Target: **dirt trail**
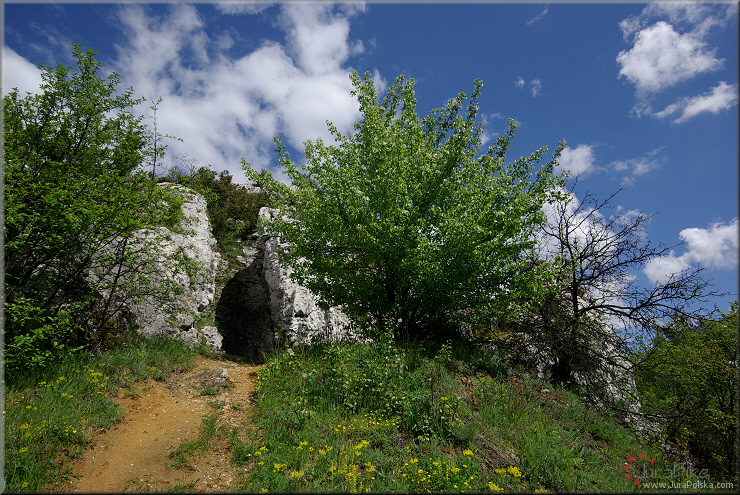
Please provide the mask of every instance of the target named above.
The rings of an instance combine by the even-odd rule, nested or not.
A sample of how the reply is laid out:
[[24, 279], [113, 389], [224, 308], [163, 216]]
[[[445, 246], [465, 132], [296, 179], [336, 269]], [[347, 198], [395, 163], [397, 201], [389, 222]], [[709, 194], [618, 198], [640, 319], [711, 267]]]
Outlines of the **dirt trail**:
[[[191, 371], [171, 377], [164, 383], [151, 381], [139, 386], [141, 394], [116, 399], [125, 411], [124, 420], [98, 436], [93, 444], [75, 464], [75, 472], [81, 474], [81, 478], [72, 484], [76, 492], [109, 492], [167, 490], [176, 487], [197, 491], [228, 491], [236, 477], [236, 470], [230, 461], [229, 445], [221, 438], [215, 439], [213, 449], [190, 458], [191, 469], [173, 467], [169, 454], [185, 440], [195, 440], [198, 436], [203, 417], [216, 410], [213, 403], [220, 402], [218, 424], [229, 427], [242, 426], [252, 413], [250, 397], [256, 385], [259, 366], [250, 366], [223, 360], [200, 357]], [[228, 377], [228, 386], [216, 395], [200, 395], [206, 388], [213, 392], [224, 384], [224, 369]]]

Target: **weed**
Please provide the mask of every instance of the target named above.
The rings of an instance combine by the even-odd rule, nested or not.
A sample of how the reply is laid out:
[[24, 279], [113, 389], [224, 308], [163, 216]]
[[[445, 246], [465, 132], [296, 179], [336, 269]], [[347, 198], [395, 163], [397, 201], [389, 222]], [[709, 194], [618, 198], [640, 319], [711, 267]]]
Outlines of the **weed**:
[[122, 418], [122, 409], [109, 398], [123, 386], [127, 394], [136, 397], [140, 393], [135, 383], [139, 380], [164, 376], [172, 371], [186, 369], [196, 353], [181, 342], [164, 338], [146, 339], [132, 336], [126, 344], [95, 355], [76, 354], [50, 363], [45, 367], [9, 377], [6, 387], [3, 419], [5, 424], [5, 489], [9, 491], [41, 491], [66, 482], [73, 473], [65, 461], [80, 455], [96, 433]]

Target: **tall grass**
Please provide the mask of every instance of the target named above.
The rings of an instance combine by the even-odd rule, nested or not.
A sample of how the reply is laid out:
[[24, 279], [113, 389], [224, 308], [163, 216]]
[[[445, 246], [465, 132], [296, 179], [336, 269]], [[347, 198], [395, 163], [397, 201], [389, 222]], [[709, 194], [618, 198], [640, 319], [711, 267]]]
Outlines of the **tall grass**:
[[34, 491], [50, 489], [68, 481], [72, 473], [67, 460], [79, 456], [97, 433], [122, 418], [122, 410], [110, 397], [121, 388], [133, 389], [137, 381], [152, 378], [162, 381], [168, 373], [188, 368], [199, 351], [188, 347], [179, 340], [162, 337], [148, 339], [133, 335], [117, 347], [99, 354], [80, 354], [64, 357], [44, 368], [31, 370], [23, 375], [6, 377], [5, 400], [3, 414], [5, 433], [5, 491]]
[[[260, 374], [255, 419], [258, 435], [231, 436], [234, 462], [248, 471], [239, 489], [246, 491], [350, 491], [408, 492], [413, 491], [493, 492], [502, 491], [635, 491], [634, 481], [627, 482], [623, 466], [629, 455], [640, 455], [640, 451], [657, 452], [655, 447], [641, 441], [609, 416], [585, 407], [575, 394], [551, 387], [523, 373], [516, 374], [493, 354], [463, 346], [397, 348], [391, 341], [384, 340], [369, 346], [343, 344], [295, 348], [273, 356]], [[659, 459], [654, 466], [659, 470], [665, 461]]]

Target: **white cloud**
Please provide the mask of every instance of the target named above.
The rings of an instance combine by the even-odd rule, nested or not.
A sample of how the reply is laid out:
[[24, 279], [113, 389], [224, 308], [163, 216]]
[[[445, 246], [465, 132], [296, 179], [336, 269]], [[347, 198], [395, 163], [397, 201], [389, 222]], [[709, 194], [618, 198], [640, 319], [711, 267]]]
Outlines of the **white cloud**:
[[503, 115], [497, 112], [496, 113], [482, 114], [481, 118], [483, 126], [483, 131], [481, 137], [481, 147], [485, 146], [491, 139], [495, 138], [500, 135], [497, 131], [490, 130], [491, 125], [494, 120], [502, 119]]
[[299, 66], [310, 74], [319, 74], [331, 71], [345, 62], [350, 55], [362, 53], [363, 47], [361, 42], [353, 44], [348, 43], [349, 27], [349, 19], [339, 14], [333, 14], [333, 4], [320, 4], [296, 3], [283, 10], [282, 23], [286, 31], [290, 33], [289, 40], [289, 45]]
[[686, 252], [677, 256], [673, 250], [666, 256], [653, 260], [644, 267], [644, 272], [650, 281], [654, 283], [666, 281], [672, 276], [690, 268], [695, 264], [710, 269], [733, 269], [737, 267], [738, 247], [738, 218], [726, 223], [712, 223], [708, 228], [688, 228], [681, 231], [678, 236], [686, 246]]
[[637, 178], [646, 174], [658, 167], [663, 163], [663, 159], [658, 156], [664, 147], [660, 147], [649, 151], [646, 156], [624, 160], [611, 162], [610, 167], [613, 171], [624, 172], [628, 174], [622, 181], [622, 186], [630, 186], [634, 184]]
[[[307, 4], [289, 3], [281, 6], [279, 27], [285, 31], [285, 40], [266, 40], [251, 52], [235, 57], [226, 55], [227, 50], [234, 51], [234, 37], [227, 32], [210, 37], [196, 8], [188, 5], [172, 5], [164, 16], [154, 18], [143, 6], [127, 5], [118, 12], [125, 36], [115, 45], [118, 53], [113, 69], [122, 76], [124, 86], [133, 86], [135, 93], [151, 100], [163, 97], [157, 116], [159, 129], [163, 132], [183, 138], [183, 142], [169, 142], [168, 156], [185, 153], [203, 165], [211, 164], [216, 170], [228, 169], [238, 181], [244, 179], [239, 163], [243, 156], [256, 168], [275, 169], [272, 136], [281, 135], [286, 143], [302, 152], [304, 140], [320, 137], [326, 140], [331, 138], [326, 128], [326, 120], [332, 121], [341, 132], [349, 132], [359, 116], [359, 105], [351, 95], [348, 59], [362, 50], [362, 44], [349, 40], [349, 18], [342, 12], [362, 12], [359, 8], [344, 9], [328, 4]], [[373, 79], [379, 91], [384, 88], [385, 82], [376, 69]]]
[[257, 14], [269, 8], [272, 4], [265, 2], [257, 2], [242, 1], [238, 2], [219, 2], [215, 3], [215, 6], [221, 13], [229, 15], [252, 14]]
[[[534, 79], [529, 82], [529, 87], [533, 97], [537, 97], [543, 87], [540, 79]], [[527, 83], [520, 75], [514, 81], [515, 86], [520, 89], [524, 88]]]
[[530, 82], [529, 86], [533, 97], [537, 97], [540, 92], [542, 88], [542, 84], [540, 80], [539, 79], [535, 79], [531, 81]]
[[716, 49], [707, 49], [706, 43], [692, 34], [680, 34], [667, 22], [661, 21], [638, 32], [634, 40], [634, 46], [628, 51], [621, 51], [616, 58], [620, 68], [619, 75], [625, 77], [636, 86], [638, 95], [642, 96], [660, 91], [701, 74], [719, 69], [722, 65], [722, 60], [716, 58]]
[[545, 6], [544, 10], [538, 15], [528, 21], [527, 21], [526, 25], [531, 25], [538, 22], [542, 20], [548, 12], [549, 8], [548, 6]]
[[723, 110], [727, 110], [737, 104], [738, 100], [738, 88], [737, 84], [730, 85], [723, 81], [720, 81], [719, 85], [711, 89], [710, 92], [694, 97], [685, 97], [666, 107], [664, 110], [654, 113], [654, 117], [663, 118], [674, 114], [679, 111], [682, 114], [672, 122], [677, 124], [683, 123], [696, 116], [702, 113], [709, 112], [716, 114]]
[[574, 175], [584, 175], [594, 170], [594, 161], [593, 146], [582, 144], [574, 148], [568, 147], [563, 150], [559, 160], [559, 168], [570, 171]]
[[723, 67], [724, 59], [717, 57], [718, 48], [709, 46], [707, 40], [711, 31], [716, 28], [720, 29], [729, 25], [729, 21], [739, 13], [737, 3], [723, 3], [708, 4], [696, 2], [652, 2], [643, 9], [640, 14], [624, 19], [619, 23], [624, 39], [633, 45], [629, 50], [620, 51], [616, 59], [620, 69], [619, 75], [635, 85], [637, 101], [630, 113], [638, 117], [645, 116], [663, 117], [681, 111], [685, 112], [673, 123], [685, 122], [699, 113], [710, 111], [716, 113], [733, 104], [727, 87], [721, 85], [714, 88], [713, 93], [692, 97], [683, 97], [659, 112], [654, 112], [650, 100], [663, 91], [700, 75], [710, 73]]
[[11, 49], [3, 45], [2, 56], [2, 86], [1, 90], [4, 95], [9, 93], [12, 89], [17, 87], [21, 96], [24, 96], [28, 92], [36, 94], [40, 91], [40, 86], [42, 82], [41, 73], [37, 66], [31, 63]]

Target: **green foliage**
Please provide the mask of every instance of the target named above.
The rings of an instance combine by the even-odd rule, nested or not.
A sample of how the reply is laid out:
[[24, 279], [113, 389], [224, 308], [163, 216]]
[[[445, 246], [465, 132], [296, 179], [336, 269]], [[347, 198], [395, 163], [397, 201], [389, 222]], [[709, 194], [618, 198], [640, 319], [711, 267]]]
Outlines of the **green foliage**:
[[[626, 482], [622, 466], [628, 455], [644, 450], [653, 456], [656, 447], [635, 439], [630, 432], [609, 417], [587, 408], [574, 394], [550, 387], [532, 378], [488, 374], [477, 365], [497, 362], [482, 356], [491, 352], [448, 343], [436, 348], [396, 348], [389, 336], [367, 346], [335, 344], [323, 347], [293, 348], [271, 357], [259, 376], [255, 422], [259, 431], [245, 439], [232, 433], [233, 462], [249, 473], [240, 490], [255, 492], [265, 490], [283, 492], [310, 491], [437, 492], [574, 491], [634, 492], [634, 481]], [[668, 464], [661, 456], [654, 466], [662, 471]]]
[[294, 248], [285, 256], [297, 279], [331, 305], [341, 305], [358, 319], [370, 315], [381, 328], [386, 320], [401, 322], [393, 325], [397, 338], [422, 336], [437, 327], [444, 333], [447, 320], [459, 310], [474, 308], [482, 316], [498, 311], [523, 311], [527, 300], [535, 300], [551, 276], [550, 265], [534, 260], [532, 232], [544, 221], [543, 203], [555, 197], [555, 188], [563, 179], [552, 174], [562, 143], [550, 163], [534, 172], [546, 148], [506, 165], [506, 154], [516, 129], [512, 120], [507, 134], [498, 138], [496, 144], [480, 155], [482, 124], [475, 122], [481, 85], [478, 80], [465, 110], [460, 114], [467, 97], [462, 93], [424, 118], [417, 117], [413, 80], [399, 76], [380, 105], [371, 78], [353, 73], [351, 77], [363, 118], [352, 135], [344, 136], [330, 123], [329, 128], [337, 144], [328, 146], [321, 139], [306, 142], [306, 164], [296, 165], [276, 137], [280, 163], [292, 183], [292, 189], [253, 171], [243, 159], [245, 174], [284, 200], [283, 214], [267, 225], [270, 231], [289, 240]]
[[[133, 98], [131, 88], [119, 94], [116, 89], [121, 77], [114, 73], [103, 79], [98, 76], [101, 68], [94, 51], [83, 52], [75, 43], [76, 71], [64, 66], [42, 67], [41, 94], [21, 96], [16, 88], [4, 96], [4, 176], [5, 312], [5, 339], [8, 344], [6, 357], [10, 372], [58, 357], [79, 345], [102, 340], [100, 336], [126, 323], [122, 309], [127, 298], [153, 292], [166, 297], [172, 286], [149, 287], [149, 274], [157, 268], [151, 252], [163, 238], [155, 226], [175, 226], [181, 216], [179, 199], [172, 193], [149, 180], [141, 167], [152, 154], [151, 137], [143, 123], [129, 111], [143, 100]], [[137, 234], [148, 229], [146, 240]]]
[[[335, 408], [345, 414], [350, 415], [372, 412], [382, 419], [400, 418], [398, 425], [402, 431], [415, 437], [432, 438], [448, 438], [460, 421], [459, 398], [454, 392], [456, 384], [445, 371], [445, 365], [434, 359], [420, 358], [417, 364], [411, 364], [408, 354], [395, 346], [390, 337], [386, 336], [377, 344], [370, 346], [332, 344], [322, 350], [306, 350], [311, 359], [301, 359], [287, 352], [274, 359], [261, 374], [261, 387], [286, 387], [301, 389], [307, 405]], [[306, 416], [292, 416], [289, 411], [284, 411], [285, 416], [292, 417], [293, 426], [301, 427]]]
[[656, 338], [649, 349], [643, 352], [643, 359], [637, 374], [638, 391], [642, 400], [644, 413], [661, 415], [666, 421], [666, 433], [669, 439], [688, 449], [702, 467], [710, 468], [718, 475], [729, 477], [735, 472], [737, 459], [736, 444], [736, 433], [738, 425], [736, 385], [738, 381], [737, 355], [738, 305], [735, 301], [727, 314], [722, 313], [718, 319], [708, 319], [695, 326], [675, 321], [669, 327], [666, 334]]
[[207, 201], [208, 216], [212, 226], [212, 231], [221, 251], [227, 254], [238, 254], [240, 251], [238, 243], [245, 240], [256, 230], [258, 215], [260, 208], [268, 204], [266, 194], [252, 194], [232, 182], [232, 176], [226, 171], [218, 173], [205, 167], [201, 167], [189, 175], [176, 171], [171, 173], [169, 179], [179, 184], [184, 185], [203, 195]]

